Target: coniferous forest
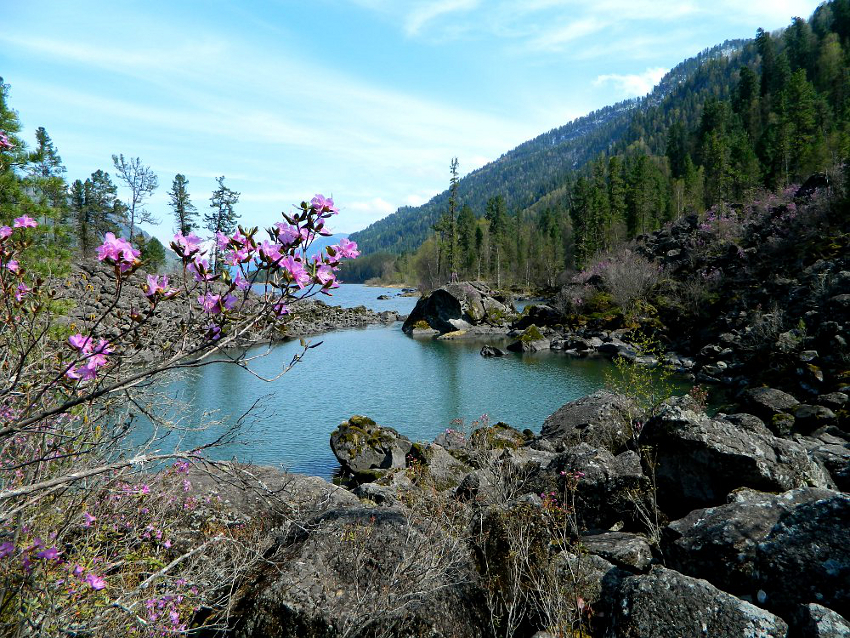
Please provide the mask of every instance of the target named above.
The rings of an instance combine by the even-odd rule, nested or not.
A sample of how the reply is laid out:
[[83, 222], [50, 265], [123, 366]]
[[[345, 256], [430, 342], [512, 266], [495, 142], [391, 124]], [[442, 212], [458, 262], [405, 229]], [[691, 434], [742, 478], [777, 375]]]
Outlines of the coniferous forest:
[[[450, 279], [453, 263], [461, 279], [478, 278], [527, 287], [556, 285], [560, 273], [585, 266], [598, 253], [685, 215], [744, 204], [763, 191], [777, 192], [820, 171], [833, 176], [850, 150], [848, 127], [850, 3], [840, 0], [821, 5], [808, 20], [797, 16], [786, 29], [771, 34], [759, 29], [751, 41], [728, 41], [676, 66], [648, 96], [602, 109], [527, 142], [459, 181], [457, 185], [418, 208], [405, 208], [353, 235], [367, 256], [347, 266], [348, 281], [364, 281], [372, 277], [434, 286]], [[455, 214], [448, 213], [453, 200]]]

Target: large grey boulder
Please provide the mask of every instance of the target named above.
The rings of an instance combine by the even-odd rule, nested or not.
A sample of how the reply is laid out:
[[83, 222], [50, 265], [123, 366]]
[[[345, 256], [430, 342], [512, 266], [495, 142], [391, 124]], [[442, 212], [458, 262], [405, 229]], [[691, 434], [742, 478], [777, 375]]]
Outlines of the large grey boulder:
[[281, 539], [249, 579], [251, 586], [236, 605], [238, 621], [234, 635], [239, 638], [322, 638], [382, 636], [403, 638], [485, 638], [489, 636], [485, 598], [462, 542], [445, 536], [436, 526], [424, 519], [417, 520], [407, 511], [384, 508], [358, 508], [330, 511], [306, 523], [301, 530]]
[[653, 558], [651, 548], [645, 537], [637, 534], [622, 532], [603, 532], [596, 534], [581, 536], [581, 544], [589, 552], [605, 559], [627, 570], [642, 572], [648, 570]]
[[567, 483], [573, 480], [569, 475], [578, 476], [575, 492], [575, 512], [580, 528], [591, 530], [603, 530], [624, 522], [639, 529], [641, 521], [640, 512], [650, 512], [654, 508], [649, 479], [643, 474], [639, 457], [636, 452], [630, 451], [615, 455], [603, 448], [594, 448], [585, 442], [555, 457], [546, 467], [536, 472], [529, 481], [529, 487], [536, 493], [553, 494], [561, 502], [565, 498]]
[[594, 447], [603, 448], [615, 454], [624, 451], [633, 435], [632, 420], [637, 411], [636, 405], [629, 397], [605, 391], [598, 391], [590, 395], [564, 405], [544, 421], [540, 437], [570, 447], [584, 442]]
[[436, 330], [441, 334], [461, 330], [466, 330], [473, 326], [483, 323], [507, 327], [516, 316], [516, 312], [511, 301], [505, 297], [494, 292], [481, 282], [463, 282], [445, 285], [420, 298], [415, 307], [403, 324], [402, 330], [409, 335], [415, 328], [428, 328]]
[[781, 618], [718, 589], [704, 580], [689, 577], [659, 566], [654, 566], [648, 574], [628, 577], [620, 584], [613, 606], [612, 634], [618, 638], [693, 638], [704, 637], [743, 638], [782, 638], [787, 636], [787, 625]]
[[810, 488], [802, 488], [776, 495], [743, 490], [735, 494], [735, 502], [713, 508], [695, 510], [682, 519], [673, 522], [664, 530], [663, 541], [664, 553], [669, 565], [687, 574], [705, 578], [721, 589], [749, 599], [777, 613], [784, 613], [800, 604], [818, 602], [846, 615], [850, 609], [850, 545], [847, 541], [847, 531], [850, 524], [850, 496], [829, 490]]
[[654, 448], [659, 506], [671, 516], [681, 516], [693, 509], [723, 504], [731, 490], [742, 487], [779, 492], [806, 486], [832, 488], [834, 484], [825, 469], [811, 458], [802, 446], [791, 441], [743, 428], [727, 420], [713, 418], [696, 410], [692, 401], [686, 397], [670, 400], [661, 407], [657, 415], [649, 420], [641, 432], [640, 445]]
[[748, 389], [741, 397], [744, 408], [749, 412], [762, 419], [775, 434], [784, 435], [790, 429], [788, 423], [793, 424], [793, 418], [788, 419], [799, 405], [799, 401], [790, 394], [774, 388], [763, 387]]
[[800, 638], [850, 638], [850, 621], [833, 611], [815, 603], [802, 606], [795, 616], [795, 622]]
[[833, 491], [816, 488], [800, 488], [777, 495], [749, 490], [741, 490], [733, 494], [733, 502], [716, 507], [694, 510], [684, 517], [669, 524], [662, 535], [663, 552], [668, 565], [686, 574], [705, 578], [725, 591], [754, 600], [758, 599], [759, 584], [755, 573], [757, 546], [766, 539], [781, 517], [803, 503], [808, 503], [835, 495]]
[[374, 421], [366, 417], [355, 415], [332, 432], [330, 439], [330, 446], [343, 468], [361, 480], [369, 480], [377, 477], [388, 470], [406, 468], [406, 457], [412, 446], [412, 442], [392, 428], [377, 425]]

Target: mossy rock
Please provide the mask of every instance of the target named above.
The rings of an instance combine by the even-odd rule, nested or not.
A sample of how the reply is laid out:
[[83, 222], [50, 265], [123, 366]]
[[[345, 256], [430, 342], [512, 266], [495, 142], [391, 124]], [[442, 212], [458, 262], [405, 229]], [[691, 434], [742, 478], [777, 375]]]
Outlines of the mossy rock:
[[416, 322], [412, 325], [412, 329], [427, 330], [432, 329], [426, 320], [423, 319]]
[[537, 327], [536, 325], [532, 324], [525, 329], [522, 334], [519, 338], [522, 342], [526, 343], [530, 343], [535, 341], [539, 341], [544, 339], [543, 335]]

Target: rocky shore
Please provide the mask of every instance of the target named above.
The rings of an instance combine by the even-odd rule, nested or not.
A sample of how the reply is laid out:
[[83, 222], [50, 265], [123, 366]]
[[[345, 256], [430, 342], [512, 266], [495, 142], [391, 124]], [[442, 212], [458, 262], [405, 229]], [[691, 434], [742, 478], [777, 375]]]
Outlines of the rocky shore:
[[[121, 297], [113, 307], [116, 289], [115, 276], [111, 269], [95, 261], [85, 261], [77, 265], [76, 271], [61, 288], [64, 292], [63, 301], [72, 305], [68, 312], [68, 321], [79, 329], [86, 325], [98, 324], [98, 333], [106, 338], [113, 338], [122, 333], [135, 330], [145, 334], [144, 342], [158, 344], [164, 348], [185, 338], [186, 326], [191, 324], [190, 315], [200, 311], [191, 304], [163, 302], [142, 328], [136, 327], [131, 315], [148, 311], [149, 303], [141, 288], [146, 273], [138, 272], [130, 275], [124, 283]], [[242, 341], [242, 346], [314, 335], [333, 330], [390, 324], [406, 318], [393, 311], [375, 312], [363, 306], [348, 308], [329, 305], [319, 295], [290, 304], [291, 314], [282, 332], [260, 327]], [[249, 298], [244, 310], [247, 315], [260, 299]], [[142, 358], [153, 359], [155, 352], [141, 353]]]
[[846, 493], [850, 446], [836, 434], [848, 434], [848, 422], [802, 435], [776, 436], [759, 417], [747, 413], [707, 415], [689, 396], [669, 399], [653, 416], [638, 413], [632, 399], [602, 391], [567, 404], [544, 421], [539, 434], [518, 431], [505, 424], [485, 425], [471, 432], [446, 431], [430, 443], [412, 442], [398, 431], [355, 416], [334, 430], [330, 444], [348, 478], [347, 488], [266, 468], [227, 466], [218, 470], [241, 481], [214, 479], [197, 485], [220, 500], [218, 514], [232, 523], [260, 520], [271, 527], [266, 555], [239, 594], [235, 636], [497, 636], [511, 623], [513, 635], [542, 638], [567, 625], [587, 636], [642, 637], [718, 636], [812, 638], [850, 636], [850, 494]]

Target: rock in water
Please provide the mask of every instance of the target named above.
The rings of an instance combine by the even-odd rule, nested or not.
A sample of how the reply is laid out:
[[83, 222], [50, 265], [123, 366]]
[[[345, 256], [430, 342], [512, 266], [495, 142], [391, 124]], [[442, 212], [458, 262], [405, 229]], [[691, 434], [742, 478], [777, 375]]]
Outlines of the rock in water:
[[494, 346], [486, 345], [482, 347], [480, 352], [481, 356], [486, 357], [501, 357], [506, 355], [506, 353], [500, 349]]
[[369, 418], [355, 415], [332, 432], [330, 442], [332, 450], [344, 469], [354, 475], [360, 480], [373, 480], [388, 470], [406, 467], [406, 456], [412, 446], [412, 442], [392, 428], [380, 426]]
[[404, 323], [402, 328], [405, 333], [409, 334], [416, 328], [430, 328], [436, 330], [441, 334], [466, 329], [482, 323], [506, 327], [516, 316], [516, 312], [511, 301], [505, 297], [494, 292], [481, 282], [462, 282], [444, 285], [420, 299]]

